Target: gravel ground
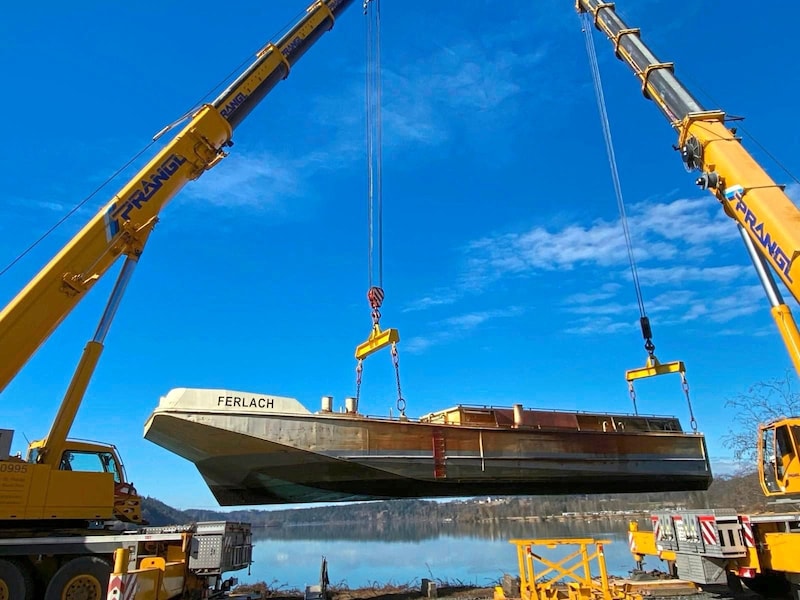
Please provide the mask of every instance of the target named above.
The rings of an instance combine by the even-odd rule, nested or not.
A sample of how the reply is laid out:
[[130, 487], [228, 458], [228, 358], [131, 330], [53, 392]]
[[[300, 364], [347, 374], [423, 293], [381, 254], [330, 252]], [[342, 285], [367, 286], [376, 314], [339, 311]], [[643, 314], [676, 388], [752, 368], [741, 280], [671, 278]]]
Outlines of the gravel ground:
[[[329, 590], [329, 600], [421, 600], [426, 599], [419, 587], [399, 586], [388, 585], [356, 589], [339, 589], [333, 588]], [[703, 586], [701, 591], [691, 594], [681, 593], [678, 589], [666, 590], [660, 595], [656, 591], [643, 593], [646, 600], [764, 600], [761, 596], [746, 589], [735, 594], [725, 586]], [[447, 600], [492, 600], [494, 593], [494, 587], [478, 587], [459, 585], [450, 585], [446, 584], [437, 584], [437, 598]], [[240, 586], [235, 592], [261, 592], [261, 598], [272, 600], [303, 600], [303, 593], [299, 590], [271, 590], [263, 584], [256, 584], [252, 586]], [[519, 598], [518, 585], [514, 588], [509, 575], [505, 582], [507, 599]], [[613, 579], [612, 581], [618, 584], [628, 580]], [[511, 593], [514, 589], [518, 590], [516, 594]]]

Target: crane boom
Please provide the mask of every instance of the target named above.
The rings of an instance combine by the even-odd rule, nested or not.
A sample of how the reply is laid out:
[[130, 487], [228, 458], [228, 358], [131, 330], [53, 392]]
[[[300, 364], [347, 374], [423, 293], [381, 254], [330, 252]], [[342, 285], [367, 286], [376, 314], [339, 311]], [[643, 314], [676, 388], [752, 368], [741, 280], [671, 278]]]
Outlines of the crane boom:
[[[678, 149], [687, 168], [703, 172], [696, 182], [700, 188], [709, 190], [722, 205], [725, 213], [736, 221], [751, 243], [760, 255], [778, 275], [794, 298], [800, 303], [800, 276], [792, 266], [800, 248], [800, 211], [786, 194], [783, 185], [777, 184], [743, 146], [734, 129], [729, 129], [726, 124], [726, 114], [720, 110], [706, 110], [674, 75], [672, 63], [661, 62], [641, 40], [639, 28], [629, 28], [617, 14], [613, 3], [596, 0], [576, 0], [576, 10], [592, 15], [595, 27], [601, 31], [613, 42], [617, 57], [627, 63], [641, 81], [643, 94], [654, 102], [679, 134]], [[759, 272], [761, 282], [768, 290], [773, 316], [796, 368], [800, 374], [800, 337], [789, 308], [783, 303], [774, 281]]]
[[190, 181], [196, 179], [227, 155], [225, 148], [231, 145], [232, 132], [273, 88], [288, 75], [291, 68], [324, 33], [332, 28], [336, 17], [351, 4], [353, 0], [316, 0], [307, 10], [305, 15], [276, 43], [269, 43], [259, 52], [255, 61], [214, 101], [199, 108], [191, 117], [187, 125], [150, 160], [41, 270], [0, 313], [0, 392], [4, 389], [37, 350], [93, 286], [121, 256], [139, 257], [162, 208]]

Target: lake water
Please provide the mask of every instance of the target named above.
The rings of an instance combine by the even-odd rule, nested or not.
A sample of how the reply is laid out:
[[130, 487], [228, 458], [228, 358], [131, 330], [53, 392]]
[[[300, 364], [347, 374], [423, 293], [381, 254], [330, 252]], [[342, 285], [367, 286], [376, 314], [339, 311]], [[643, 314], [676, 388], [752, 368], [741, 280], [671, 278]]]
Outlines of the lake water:
[[[580, 520], [537, 522], [507, 521], [471, 524], [454, 523], [361, 525], [272, 527], [254, 530], [254, 563], [249, 574], [245, 571], [233, 573], [242, 583], [264, 581], [274, 590], [300, 589], [319, 582], [322, 556], [327, 558], [330, 584], [345, 584], [352, 588], [390, 583], [418, 587], [423, 577], [442, 582], [487, 586], [495, 585], [505, 573], [516, 575], [518, 571], [516, 547], [509, 539], [550, 538], [592, 538], [612, 541], [604, 547], [608, 574], [624, 576], [635, 566], [627, 545], [627, 519], [598, 519], [587, 521]], [[574, 550], [574, 546], [554, 549], [539, 548], [535, 552], [551, 560], [567, 555]], [[658, 568], [657, 563], [646, 568]], [[642, 529], [650, 524], [639, 524]]]

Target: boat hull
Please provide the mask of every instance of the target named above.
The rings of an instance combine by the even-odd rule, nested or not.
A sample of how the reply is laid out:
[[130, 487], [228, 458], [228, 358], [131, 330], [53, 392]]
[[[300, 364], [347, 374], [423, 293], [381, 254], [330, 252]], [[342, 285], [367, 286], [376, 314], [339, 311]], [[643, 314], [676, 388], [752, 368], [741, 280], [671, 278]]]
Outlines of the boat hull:
[[188, 408], [161, 405], [146, 423], [145, 437], [194, 463], [220, 505], [225, 506], [412, 498], [458, 497], [482, 495], [542, 495], [588, 493], [649, 492], [707, 489], [711, 479], [703, 435], [671, 431], [603, 431], [485, 426], [369, 418], [359, 414], [270, 412], [266, 413]]

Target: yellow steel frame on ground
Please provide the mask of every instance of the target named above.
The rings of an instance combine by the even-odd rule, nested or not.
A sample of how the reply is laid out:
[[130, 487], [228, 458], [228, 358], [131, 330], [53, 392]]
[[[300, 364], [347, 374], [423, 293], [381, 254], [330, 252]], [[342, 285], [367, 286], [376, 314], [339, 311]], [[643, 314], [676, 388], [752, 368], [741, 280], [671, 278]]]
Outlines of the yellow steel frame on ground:
[[186, 579], [187, 575], [185, 555], [180, 552], [172, 552], [180, 556], [171, 557], [168, 552], [168, 558], [178, 559], [168, 561], [161, 557], [148, 557], [141, 560], [138, 568], [129, 572], [128, 567], [130, 558], [129, 549], [121, 548], [114, 552], [115, 562], [114, 570], [109, 579], [107, 595], [107, 600], [166, 600], [173, 600], [181, 597], [186, 587]]
[[[516, 545], [519, 567], [521, 596], [523, 600], [555, 600], [566, 597], [572, 600], [602, 599], [607, 600], [618, 599], [641, 600], [641, 596], [609, 583], [603, 547], [610, 541], [591, 538], [565, 538], [563, 539], [513, 539], [509, 542]], [[533, 552], [534, 546], [542, 546], [551, 549], [566, 545], [577, 545], [577, 549], [555, 562]], [[599, 583], [592, 575], [592, 561], [596, 561]], [[502, 588], [496, 591], [495, 596], [502, 596]]]
[[399, 341], [399, 331], [393, 328], [381, 330], [378, 324], [375, 324], [367, 340], [361, 344], [357, 346], [355, 353], [355, 358], [361, 360], [381, 349]]

